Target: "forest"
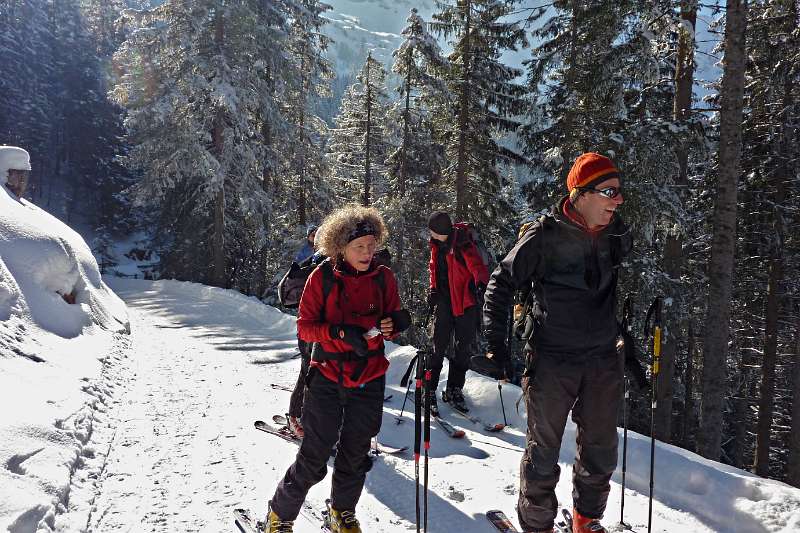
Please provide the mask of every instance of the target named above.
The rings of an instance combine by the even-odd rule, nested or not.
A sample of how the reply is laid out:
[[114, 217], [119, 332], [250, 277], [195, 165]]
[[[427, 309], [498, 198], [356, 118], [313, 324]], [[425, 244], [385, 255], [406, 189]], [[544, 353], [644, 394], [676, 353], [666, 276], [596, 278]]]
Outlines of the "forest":
[[[514, 243], [520, 226], [566, 195], [565, 176], [577, 155], [590, 150], [610, 156], [621, 171], [625, 197], [621, 215], [633, 230], [635, 246], [620, 278], [619, 304], [629, 295], [633, 304], [632, 326], [643, 362], [650, 363], [651, 349], [644, 313], [656, 297], [664, 297], [662, 347], [654, 415], [656, 438], [713, 459], [800, 487], [800, 244], [794, 231], [800, 221], [800, 2], [793, 0], [731, 0], [708, 5], [694, 0], [438, 0], [428, 21], [411, 8], [390, 65], [364, 50], [356, 72], [336, 72], [328, 53], [332, 43], [325, 30], [331, 5], [313, 0], [0, 0], [0, 144], [22, 146], [32, 154], [30, 200], [92, 236], [93, 250], [102, 268], [113, 274], [116, 243], [138, 234], [153, 262], [149, 275], [230, 288], [276, 306], [275, 286], [311, 224], [318, 224], [331, 209], [353, 201], [380, 209], [391, 231], [388, 244], [404, 303], [417, 316], [425, 316], [429, 250], [426, 216], [439, 208], [476, 225], [493, 254], [500, 258]], [[697, 17], [709, 14], [721, 76], [712, 80], [698, 79]], [[652, 401], [641, 391], [631, 391], [631, 427], [647, 435]], [[524, 51], [521, 66], [502, 62], [508, 51]], [[332, 91], [337, 79], [350, 80], [340, 97]], [[415, 330], [405, 341], [417, 343], [424, 333]]]

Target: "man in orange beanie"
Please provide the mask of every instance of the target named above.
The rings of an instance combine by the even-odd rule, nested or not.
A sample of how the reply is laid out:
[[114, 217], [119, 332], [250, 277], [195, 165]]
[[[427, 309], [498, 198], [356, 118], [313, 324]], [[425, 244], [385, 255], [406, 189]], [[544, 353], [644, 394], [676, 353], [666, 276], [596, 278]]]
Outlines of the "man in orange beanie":
[[616, 292], [618, 268], [633, 244], [628, 230], [616, 212], [623, 201], [619, 171], [609, 158], [595, 153], [586, 153], [577, 158], [567, 178], [568, 194], [546, 215], [530, 226], [492, 274], [485, 295], [484, 322], [488, 344], [487, 356], [473, 358], [473, 369], [500, 379], [506, 375], [510, 357], [506, 339], [510, 308], [516, 290], [529, 291], [525, 304], [524, 329], [526, 371], [522, 380], [528, 414], [527, 447], [522, 459], [518, 516], [524, 532], [552, 532], [558, 504], [554, 491], [561, 471], [557, 460], [569, 410], [577, 426], [577, 445], [573, 473], [573, 533], [606, 532], [599, 520], [603, 515], [610, 488], [609, 481], [617, 462], [617, 415], [622, 393], [623, 369], [617, 350]]

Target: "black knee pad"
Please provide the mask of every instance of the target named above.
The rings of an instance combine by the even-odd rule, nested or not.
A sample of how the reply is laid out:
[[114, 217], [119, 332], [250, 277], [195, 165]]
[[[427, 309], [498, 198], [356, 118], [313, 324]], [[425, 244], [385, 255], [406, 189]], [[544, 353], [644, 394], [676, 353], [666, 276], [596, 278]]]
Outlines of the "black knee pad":
[[557, 466], [559, 454], [559, 449], [555, 448], [547, 448], [540, 446], [533, 446], [530, 451], [529, 455], [531, 464], [536, 474], [540, 476], [551, 476]]
[[582, 446], [578, 455], [577, 461], [580, 465], [580, 470], [584, 470], [590, 475], [607, 475], [613, 473], [616, 467], [618, 454], [616, 446], [610, 447], [586, 446]]

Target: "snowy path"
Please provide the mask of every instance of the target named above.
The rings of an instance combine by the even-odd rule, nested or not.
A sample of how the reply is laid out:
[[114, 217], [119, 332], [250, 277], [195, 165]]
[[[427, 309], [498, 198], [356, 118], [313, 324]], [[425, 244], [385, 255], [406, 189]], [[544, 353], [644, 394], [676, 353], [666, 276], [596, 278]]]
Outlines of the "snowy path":
[[[235, 293], [188, 283], [120, 281], [112, 286], [129, 305], [132, 327], [132, 357], [126, 391], [111, 417], [117, 420], [116, 432], [93, 506], [88, 532], [235, 531], [231, 517], [233, 507], [249, 507], [260, 518], [276, 484], [295, 457], [296, 446], [252, 429], [252, 421], [285, 411], [289, 393], [270, 388], [268, 383], [293, 384], [297, 369], [293, 318]], [[435, 426], [432, 431], [429, 526], [430, 533], [458, 531], [462, 533], [490, 531], [482, 513], [489, 508], [501, 508], [514, 518], [518, 481], [518, 466], [525, 435], [514, 428], [499, 434], [487, 434], [450, 413], [447, 418], [467, 430], [467, 439], [453, 441]], [[774, 506], [793, 504], [799, 491], [785, 491], [770, 505], [771, 492], [748, 499], [752, 485], [764, 480], [712, 468], [667, 449], [664, 453], [671, 463], [663, 465], [663, 485], [654, 505], [654, 532], [793, 531], [792, 512]], [[358, 509], [363, 529], [371, 533], [408, 531], [414, 528], [414, 464], [411, 452], [399, 457], [385, 456], [376, 459]], [[413, 405], [407, 405], [404, 425], [394, 424], [404, 394], [397, 384], [414, 349], [398, 348], [393, 351], [388, 383], [394, 397], [385, 409], [381, 440], [394, 445], [410, 444], [413, 433]], [[647, 530], [647, 440], [634, 434], [630, 445], [626, 518], [638, 532]], [[470, 377], [466, 393], [481, 417], [498, 416], [497, 388], [489, 382]], [[330, 476], [313, 488], [295, 530], [300, 533], [319, 532], [317, 518], [330, 489]], [[569, 503], [573, 429], [568, 429], [561, 455], [562, 481], [556, 491], [561, 502]], [[512, 409], [520, 389], [508, 386], [504, 394], [510, 423], [519, 428], [524, 422]], [[619, 518], [620, 485], [613, 482], [606, 521], [610, 526]], [[685, 484], [685, 463], [696, 470], [699, 483], [690, 494], [675, 488]], [[713, 529], [701, 524], [711, 516], [720, 521]], [[755, 508], [741, 512], [747, 504]]]
[[[233, 301], [227, 309], [215, 298], [214, 309], [203, 309], [203, 302], [175, 302], [152, 295], [124, 295], [131, 309], [134, 359], [131, 385], [119, 414], [119, 426], [107, 464], [100, 496], [96, 499], [90, 526], [90, 531], [222, 531], [231, 528], [230, 509], [246, 495], [255, 499], [259, 489], [263, 495], [269, 483], [258, 482], [264, 469], [264, 456], [271, 455], [268, 446], [283, 446], [279, 441], [267, 441], [247, 428], [255, 417], [255, 405], [266, 407], [270, 399], [262, 394], [267, 371], [274, 372], [273, 367], [257, 364], [261, 350], [251, 339], [234, 333], [227, 328], [242, 329], [241, 302]], [[272, 340], [271, 348], [291, 356], [291, 339]], [[224, 320], [213, 325], [201, 324], [197, 317], [213, 315]], [[270, 378], [287, 378], [277, 373]], [[296, 365], [287, 363], [286, 370]], [[224, 324], [225, 317], [233, 322]]]

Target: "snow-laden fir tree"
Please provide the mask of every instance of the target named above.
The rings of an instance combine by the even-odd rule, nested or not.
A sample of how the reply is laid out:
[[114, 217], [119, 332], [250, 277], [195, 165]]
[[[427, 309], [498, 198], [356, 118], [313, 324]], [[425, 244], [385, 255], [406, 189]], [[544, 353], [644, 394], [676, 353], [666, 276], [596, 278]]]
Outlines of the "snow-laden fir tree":
[[[744, 468], [751, 467], [759, 475], [786, 480], [788, 458], [792, 445], [784, 429], [791, 426], [791, 388], [785, 388], [780, 384], [791, 383], [789, 355], [795, 351], [793, 309], [787, 296], [798, 292], [795, 279], [787, 274], [797, 269], [797, 243], [788, 228], [797, 226], [797, 186], [798, 166], [796, 154], [800, 152], [800, 137], [796, 134], [800, 119], [800, 38], [797, 3], [777, 0], [748, 2], [747, 64], [742, 142], [748, 148], [742, 152], [742, 178], [738, 211], [747, 214], [737, 219], [737, 253], [732, 328], [740, 339], [741, 385], [735, 392], [747, 408], [735, 414], [729, 425], [744, 425], [743, 441], [736, 449], [736, 457]], [[759, 406], [755, 413], [748, 407], [755, 403]]]
[[158, 223], [165, 272], [178, 277], [201, 280], [224, 286], [232, 282], [227, 274], [226, 237], [241, 241], [240, 232], [250, 233], [257, 239], [263, 237], [261, 216], [267, 208], [263, 168], [267, 154], [258, 119], [270, 121], [273, 130], [281, 130], [282, 116], [275, 111], [283, 88], [280, 77], [292, 75], [283, 51], [286, 32], [286, 18], [292, 4], [275, 2], [204, 0], [189, 3], [171, 0], [149, 11], [128, 12], [128, 23], [137, 26], [115, 56], [125, 71], [113, 94], [128, 111], [127, 126], [132, 147], [126, 162], [142, 175], [134, 190], [137, 202], [152, 209]]
[[357, 81], [346, 90], [339, 115], [335, 118], [336, 126], [332, 129], [328, 153], [331, 184], [341, 202], [358, 202], [364, 205], [371, 205], [389, 192], [386, 168], [386, 160], [390, 151], [386, 129], [387, 103], [386, 72], [382, 65], [369, 53], [364, 65], [357, 76]]
[[329, 82], [334, 75], [329, 61], [324, 58], [330, 39], [321, 32], [326, 21], [323, 14], [332, 7], [314, 0], [299, 0], [297, 9], [292, 15], [287, 46], [289, 56], [299, 77], [288, 84], [284, 98], [285, 113], [291, 126], [288, 137], [292, 142], [283, 144], [289, 151], [285, 168], [282, 173], [284, 186], [288, 187], [288, 195], [293, 201], [296, 220], [303, 230], [309, 221], [321, 219], [329, 202], [329, 194], [322, 179], [326, 171], [322, 142], [327, 135], [327, 127], [323, 119], [315, 114], [314, 105], [320, 99], [330, 96]]
[[447, 167], [443, 170], [451, 200], [441, 207], [454, 211], [455, 220], [473, 220], [487, 230], [502, 226], [510, 206], [497, 201], [504, 183], [500, 165], [523, 161], [521, 155], [496, 141], [498, 137], [516, 130], [519, 125], [517, 118], [523, 112], [525, 88], [515, 81], [522, 71], [501, 63], [500, 57], [503, 52], [527, 45], [524, 29], [510, 18], [515, 2], [494, 0], [460, 0], [456, 2], [436, 1], [438, 11], [432, 15], [431, 31], [448, 39], [453, 49], [448, 58], [449, 64], [443, 75], [452, 97], [448, 103], [432, 108], [438, 137], [446, 148]]
[[56, 111], [54, 99], [58, 91], [54, 74], [53, 50], [55, 46], [53, 26], [51, 22], [52, 7], [49, 3], [33, 0], [0, 0], [0, 94], [0, 144], [9, 144], [23, 147], [29, 151], [33, 166], [29, 186], [31, 196], [40, 196], [42, 189], [42, 178], [53, 174], [56, 167], [55, 158], [52, 153], [52, 129], [50, 118]]
[[427, 30], [426, 25], [416, 9], [412, 9], [402, 33], [404, 40], [393, 53], [394, 61], [391, 69], [401, 80], [396, 90], [400, 98], [393, 103], [388, 115], [388, 123], [396, 126], [391, 131], [393, 138], [391, 142], [394, 147], [387, 160], [390, 192], [378, 205], [384, 214], [391, 229], [391, 246], [393, 254], [393, 268], [398, 274], [401, 297], [409, 308], [423, 310], [428, 281], [418, 273], [426, 271], [429, 254], [425, 228], [427, 216], [432, 206], [444, 203], [446, 198], [435, 198], [435, 194], [442, 194], [436, 189], [444, 164], [444, 147], [436, 142], [429, 110], [432, 102], [446, 102], [449, 92], [445, 84], [437, 75], [445, 70], [447, 63], [436, 40]]

